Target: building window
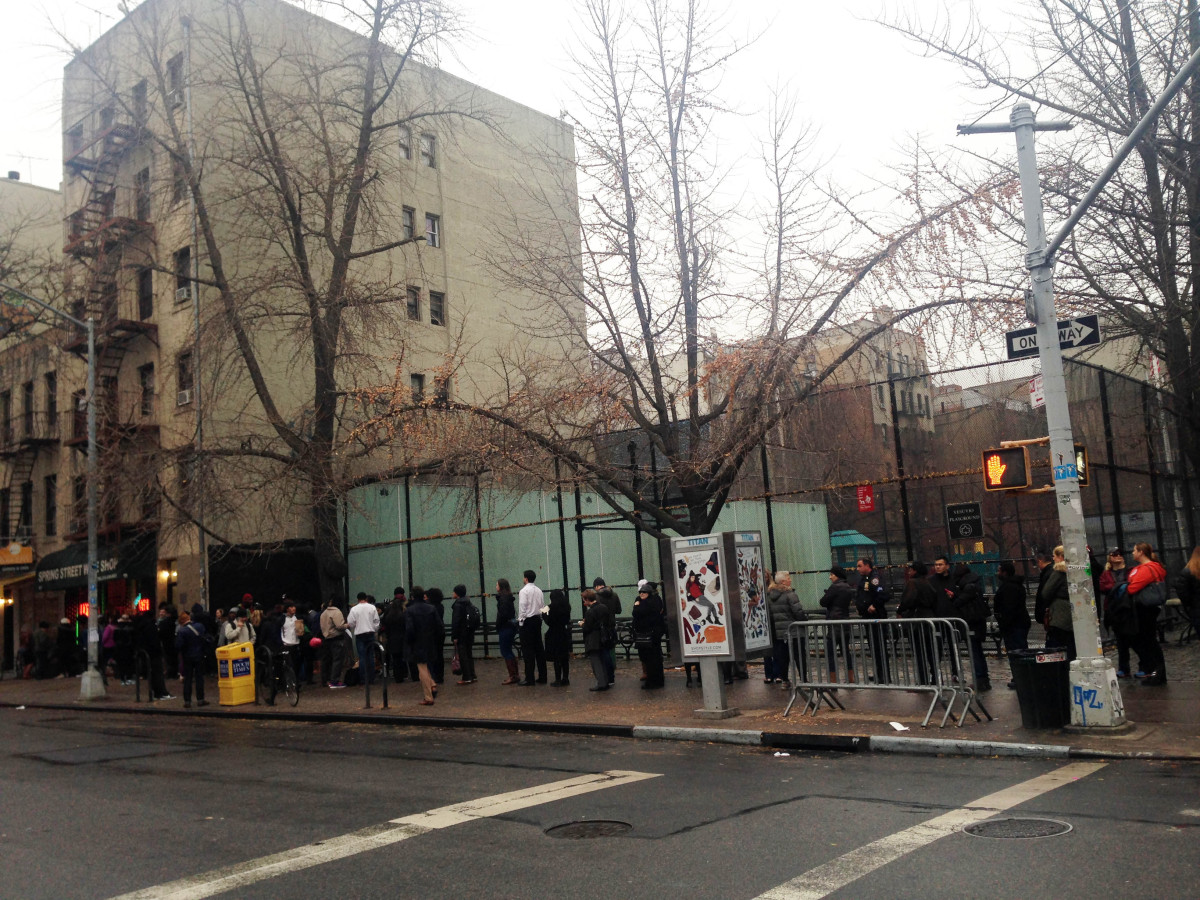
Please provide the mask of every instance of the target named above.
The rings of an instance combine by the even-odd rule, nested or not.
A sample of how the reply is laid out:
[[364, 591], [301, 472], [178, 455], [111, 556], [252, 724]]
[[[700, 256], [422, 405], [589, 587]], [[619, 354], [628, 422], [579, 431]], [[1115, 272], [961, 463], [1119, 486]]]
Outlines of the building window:
[[23, 429], [25, 437], [32, 437], [34, 433], [35, 403], [34, 383], [31, 379], [22, 385], [23, 403]]
[[160, 518], [160, 492], [157, 484], [145, 486], [141, 493], [141, 515], [143, 520], [153, 521]]
[[133, 86], [131, 105], [136, 126], [143, 126], [147, 123], [148, 117], [148, 88], [146, 80], [143, 79]]
[[0, 444], [6, 447], [11, 445], [13, 441], [12, 398], [10, 391], [6, 390], [0, 393]]
[[154, 411], [155, 387], [154, 366], [152, 362], [138, 368], [139, 388], [139, 412], [142, 417], [148, 417], [153, 415]]
[[84, 141], [84, 128], [82, 124], [78, 124], [66, 132], [66, 155], [68, 159], [74, 156], [82, 150]]
[[420, 321], [420, 288], [409, 286], [406, 292], [406, 302], [408, 319], [414, 321]]
[[73, 533], [87, 531], [87, 492], [85, 476], [79, 475], [73, 479], [73, 497], [71, 522], [69, 530]]
[[146, 166], [135, 174], [135, 219], [141, 222], [149, 222], [151, 218], [151, 186], [150, 169]]
[[398, 137], [400, 158], [404, 160], [411, 160], [412, 156], [411, 139], [411, 130], [409, 126], [401, 124], [398, 128]]
[[185, 170], [182, 164], [179, 160], [172, 160], [172, 203], [177, 204], [183, 201], [188, 192], [188, 187]]
[[424, 397], [425, 375], [414, 373], [410, 375], [410, 388], [415, 402], [420, 402]]
[[191, 300], [191, 291], [192, 287], [191, 276], [191, 246], [178, 249], [174, 255], [174, 265], [177, 302], [186, 302]]
[[440, 246], [440, 216], [427, 213], [425, 218], [426, 220], [426, 241], [428, 246], [436, 248]]
[[422, 134], [421, 139], [421, 160], [423, 165], [430, 168], [437, 168], [436, 145], [435, 137], [430, 134]]
[[184, 90], [184, 57], [182, 53], [174, 56], [168, 60], [167, 67], [168, 109], [173, 109], [183, 106], [185, 101]]
[[112, 106], [108, 106], [101, 109], [99, 113], [99, 132], [104, 133], [108, 131], [113, 127], [115, 119], [115, 111]]
[[150, 319], [153, 315], [154, 310], [153, 295], [153, 271], [149, 268], [144, 268], [137, 271], [137, 294], [139, 318], [143, 321]]
[[48, 427], [53, 430], [56, 426], [58, 414], [57, 391], [57, 373], [52, 371], [45, 374], [44, 379], [46, 395], [46, 407], [48, 423]]
[[192, 351], [189, 350], [179, 354], [176, 361], [177, 377], [177, 406], [192, 404], [194, 385], [194, 368]]
[[445, 326], [445, 297], [444, 293], [429, 291], [429, 320], [431, 325], [441, 326]]
[[17, 536], [21, 538], [28, 538], [32, 536], [33, 498], [33, 481], [26, 481], [21, 484], [21, 502], [20, 517], [17, 528]]
[[446, 403], [450, 400], [451, 386], [450, 378], [440, 378], [435, 383], [435, 401], [442, 403]]
[[44, 532], [46, 536], [54, 536], [57, 532], [57, 476], [52, 474], [44, 477], [44, 499], [45, 503], [44, 514]]
[[6, 544], [10, 542], [12, 537], [11, 504], [11, 493], [9, 488], [4, 488], [0, 490], [0, 533], [0, 541]]
[[404, 238], [410, 240], [414, 237], [415, 231], [415, 210], [411, 207], [405, 206], [402, 210], [402, 232]]

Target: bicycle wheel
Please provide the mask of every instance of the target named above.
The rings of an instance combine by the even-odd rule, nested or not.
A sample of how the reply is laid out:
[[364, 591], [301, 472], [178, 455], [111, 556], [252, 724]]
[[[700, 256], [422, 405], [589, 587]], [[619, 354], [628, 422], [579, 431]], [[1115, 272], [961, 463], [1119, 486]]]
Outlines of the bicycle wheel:
[[299, 691], [294, 672], [288, 666], [283, 673], [284, 691], [287, 698], [291, 706], [294, 707], [298, 705], [299, 697]]

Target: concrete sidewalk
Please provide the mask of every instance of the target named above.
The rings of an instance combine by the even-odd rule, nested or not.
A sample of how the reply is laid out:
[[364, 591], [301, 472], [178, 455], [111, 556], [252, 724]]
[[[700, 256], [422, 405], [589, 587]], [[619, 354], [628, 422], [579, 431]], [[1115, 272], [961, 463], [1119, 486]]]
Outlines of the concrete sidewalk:
[[[928, 729], [920, 728], [929, 697], [892, 691], [839, 691], [845, 711], [823, 710], [816, 715], [783, 714], [790, 693], [762, 682], [761, 667], [751, 666], [749, 680], [738, 680], [728, 688], [729, 704], [741, 710], [741, 716], [719, 721], [701, 720], [692, 712], [703, 703], [699, 687], [686, 688], [683, 670], [668, 671], [665, 689], [641, 690], [638, 662], [619, 659], [615, 687], [607, 692], [589, 693], [590, 669], [583, 659], [572, 660], [572, 682], [567, 688], [503, 686], [504, 668], [499, 659], [477, 660], [478, 683], [458, 687], [449, 672], [434, 707], [419, 706], [420, 686], [411, 682], [389, 685], [386, 710], [379, 685], [371, 689], [371, 709], [366, 709], [363, 687], [338, 690], [305, 685], [295, 709], [279, 698], [276, 705], [219, 706], [215, 677], [206, 680], [209, 707], [184, 711], [181, 698], [152, 702], [134, 703], [134, 687], [123, 687], [111, 679], [106, 700], [88, 704], [78, 703], [79, 679], [0, 680], [0, 706], [81, 709], [184, 715], [298, 718], [311, 721], [391, 723], [401, 725], [498, 728], [761, 744], [782, 749], [829, 749], [982, 755], [1091, 756], [1200, 759], [1200, 644], [1177, 645], [1163, 645], [1171, 680], [1165, 687], [1151, 688], [1123, 679], [1122, 693], [1131, 727], [1126, 733], [1102, 735], [1088, 731], [1023, 729], [1015, 692], [1005, 689], [1007, 662], [990, 659], [996, 689], [981, 696], [994, 720], [936, 727], [942, 713], [937, 710]], [[170, 680], [168, 690], [179, 696], [182, 682]], [[892, 721], [907, 727], [907, 732], [894, 729]]]

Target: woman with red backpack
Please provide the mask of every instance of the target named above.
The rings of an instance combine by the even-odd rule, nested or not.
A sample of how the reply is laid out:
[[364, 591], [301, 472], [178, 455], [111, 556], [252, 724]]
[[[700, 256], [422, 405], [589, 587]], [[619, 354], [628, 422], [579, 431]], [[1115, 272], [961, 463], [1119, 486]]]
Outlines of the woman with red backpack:
[[1166, 571], [1156, 557], [1150, 544], [1143, 542], [1136, 545], [1132, 554], [1136, 565], [1130, 569], [1127, 579], [1128, 593], [1133, 598], [1137, 616], [1138, 629], [1136, 649], [1146, 675], [1141, 683], [1148, 686], [1160, 686], [1166, 684], [1165, 662], [1157, 633], [1157, 621], [1159, 613], [1167, 598]]

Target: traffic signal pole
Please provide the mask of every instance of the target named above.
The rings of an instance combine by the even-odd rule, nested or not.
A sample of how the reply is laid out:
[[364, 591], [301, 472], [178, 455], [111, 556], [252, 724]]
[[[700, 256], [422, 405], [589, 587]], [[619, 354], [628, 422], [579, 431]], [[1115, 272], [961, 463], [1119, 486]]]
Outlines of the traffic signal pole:
[[1053, 259], [1048, 256], [1035, 144], [1036, 121], [1028, 104], [1018, 103], [1011, 114], [1011, 124], [1015, 132], [1027, 242], [1027, 263], [1031, 273], [1032, 293], [1029, 312], [1037, 328], [1038, 349], [1041, 362], [1053, 479], [1065, 558], [1077, 657], [1070, 667], [1072, 725], [1080, 726], [1115, 727], [1125, 724], [1124, 709], [1115, 669], [1103, 653], [1091, 576], [1084, 517], [1053, 293]]
[[1070, 666], [1072, 725], [1101, 729], [1126, 725], [1122, 700], [1113, 665], [1103, 656], [1086, 544], [1086, 533], [1053, 294], [1053, 263], [1057, 251], [1127, 157], [1174, 97], [1200, 67], [1200, 49], [1193, 53], [1119, 147], [1103, 171], [1049, 242], [1046, 238], [1034, 135], [1036, 131], [1069, 129], [1072, 125], [1062, 122], [1037, 123], [1028, 103], [1016, 103], [1007, 124], [982, 124], [958, 127], [959, 134], [1015, 132], [1027, 242], [1026, 264], [1030, 272], [1032, 288], [1027, 303], [1027, 315], [1036, 326], [1043, 381], [1053, 477], [1061, 530], [1061, 539], [1068, 568], [1067, 577], [1078, 658]]

